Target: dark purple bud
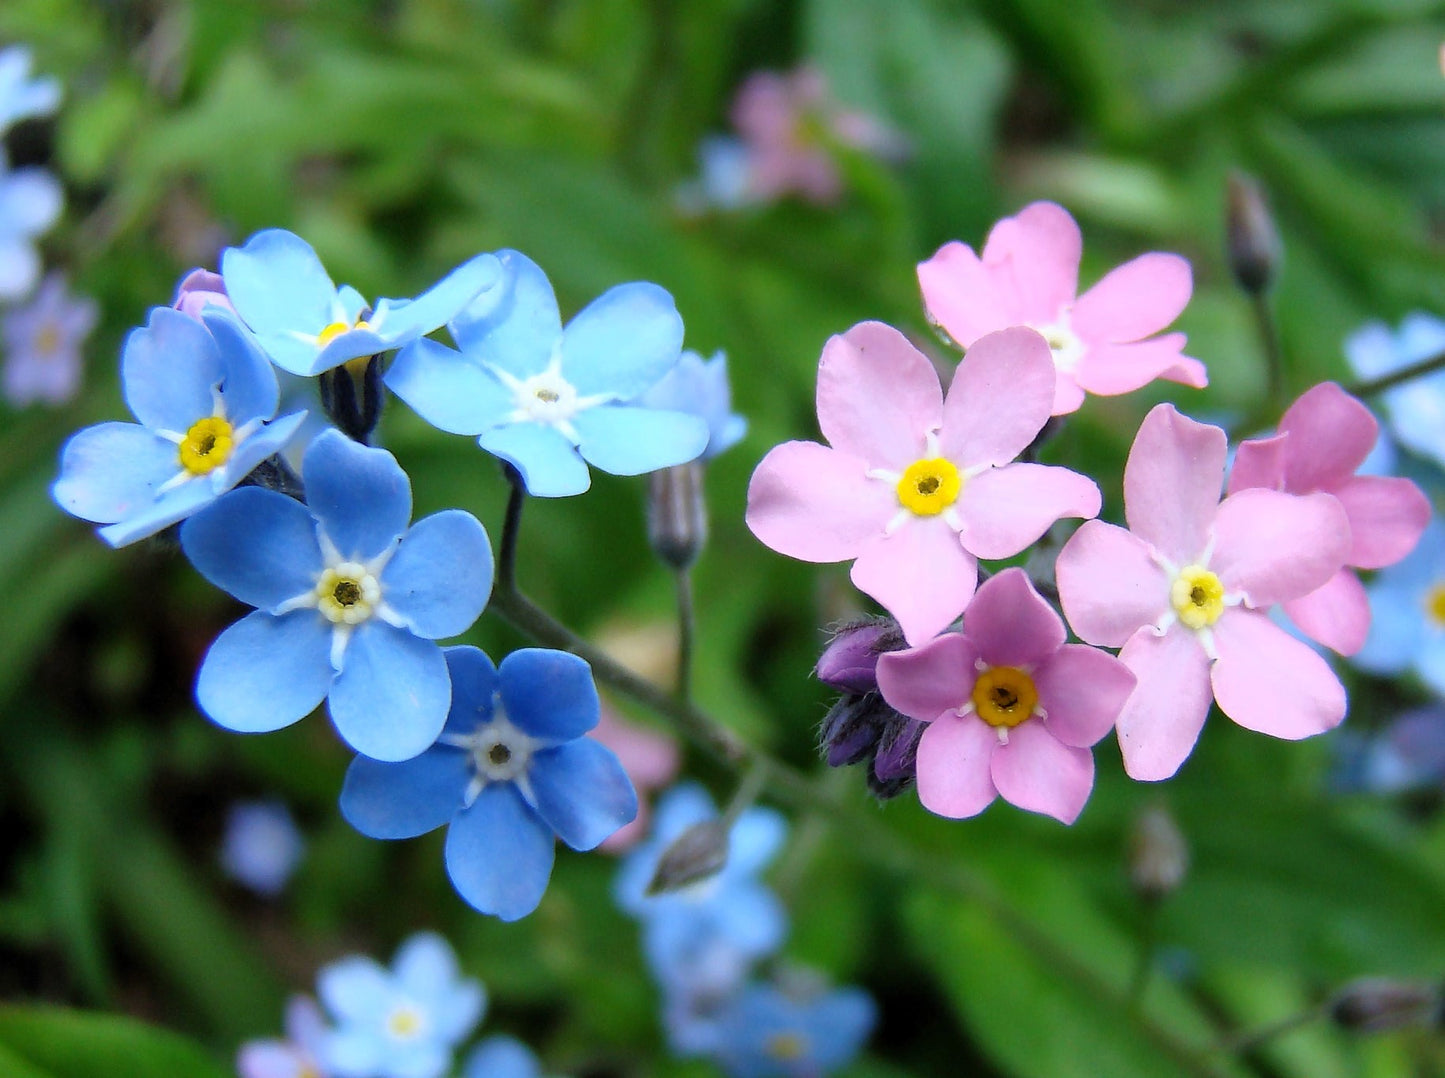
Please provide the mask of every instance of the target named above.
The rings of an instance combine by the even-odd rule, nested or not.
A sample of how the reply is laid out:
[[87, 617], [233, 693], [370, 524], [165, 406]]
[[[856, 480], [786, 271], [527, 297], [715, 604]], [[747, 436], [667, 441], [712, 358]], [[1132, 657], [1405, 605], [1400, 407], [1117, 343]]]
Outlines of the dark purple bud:
[[918, 743], [927, 724], [895, 713], [892, 721], [887, 724], [880, 739], [873, 762], [867, 773], [867, 783], [871, 792], [882, 801], [902, 793], [914, 783], [916, 775], [916, 756]]
[[848, 766], [859, 762], [874, 753], [881, 731], [881, 709], [891, 710], [877, 693], [846, 694], [837, 701], [825, 717], [820, 728], [820, 746], [824, 751], [828, 765], [832, 767]]
[[1441, 989], [1435, 985], [1381, 978], [1363, 978], [1348, 984], [1337, 993], [1329, 1004], [1329, 1016], [1335, 1024], [1347, 1030], [1372, 1033], [1439, 1022], [1441, 1017]]
[[1226, 209], [1226, 241], [1229, 266], [1241, 288], [1250, 295], [1258, 295], [1268, 287], [1275, 276], [1281, 255], [1280, 239], [1259, 184], [1252, 178], [1237, 172], [1228, 177]]
[[837, 631], [821, 655], [815, 667], [815, 676], [825, 684], [842, 692], [859, 694], [877, 691], [876, 668], [879, 653], [903, 648], [904, 641], [897, 624], [889, 619], [877, 620], [870, 619], [845, 625]]

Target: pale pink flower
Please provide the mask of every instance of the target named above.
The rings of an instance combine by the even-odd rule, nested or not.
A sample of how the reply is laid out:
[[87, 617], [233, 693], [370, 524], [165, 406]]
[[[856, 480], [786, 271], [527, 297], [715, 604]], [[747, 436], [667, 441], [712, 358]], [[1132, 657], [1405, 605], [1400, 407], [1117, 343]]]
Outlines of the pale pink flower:
[[1362, 649], [1371, 624], [1368, 597], [1353, 569], [1378, 569], [1402, 560], [1416, 546], [1431, 517], [1431, 505], [1421, 490], [1408, 478], [1355, 475], [1376, 442], [1379, 425], [1367, 407], [1334, 383], [1322, 383], [1303, 393], [1282, 416], [1276, 437], [1244, 441], [1239, 447], [1227, 486], [1230, 494], [1257, 486], [1300, 495], [1320, 491], [1337, 496], [1350, 522], [1351, 543], [1344, 566], [1321, 587], [1303, 596], [1280, 603], [1286, 615], [1308, 636], [1347, 656]]
[[1135, 779], [1156, 780], [1171, 777], [1193, 749], [1212, 700], [1239, 726], [1287, 739], [1301, 739], [1335, 727], [1344, 716], [1347, 701], [1341, 684], [1320, 654], [1273, 623], [1266, 612], [1273, 604], [1302, 597], [1325, 583], [1342, 566], [1350, 548], [1350, 523], [1338, 499], [1328, 494], [1295, 495], [1267, 489], [1248, 489], [1219, 501], [1227, 450], [1224, 431], [1183, 417], [1169, 404], [1152, 409], [1139, 429], [1125, 468], [1124, 498], [1129, 530], [1094, 520], [1080, 527], [1061, 550], [1055, 566], [1064, 613], [1076, 634], [1090, 644], [1122, 648], [1120, 657], [1139, 679], [1116, 724], [1126, 770]]
[[1051, 413], [1064, 414], [1078, 410], [1086, 392], [1106, 396], [1128, 393], [1160, 377], [1198, 388], [1208, 384], [1204, 364], [1181, 353], [1187, 339], [1179, 332], [1155, 337], [1179, 316], [1193, 292], [1190, 263], [1176, 254], [1148, 253], [1115, 268], [1080, 296], [1077, 281], [1083, 238], [1069, 212], [1051, 202], [1036, 202], [993, 226], [980, 258], [967, 244], [950, 241], [917, 269], [928, 315], [964, 350], [984, 335], [1009, 326], [1026, 325], [1039, 331], [1049, 342], [1059, 375]]
[[285, 1019], [286, 1040], [255, 1040], [242, 1045], [237, 1056], [237, 1071], [240, 1078], [326, 1078], [329, 1072], [321, 1065], [320, 1056], [322, 1043], [328, 1031], [320, 1008], [310, 996], [296, 995], [288, 1002]]
[[615, 832], [600, 845], [599, 849], [611, 853], [618, 853], [630, 848], [646, 836], [650, 825], [650, 806], [643, 794], [670, 784], [678, 772], [680, 761], [678, 746], [673, 738], [620, 718], [604, 703], [601, 709], [598, 723], [590, 732], [590, 736], [608, 748], [617, 756], [638, 794], [638, 812], [633, 821]]
[[1093, 789], [1094, 763], [1090, 747], [1106, 735], [1135, 684], [1134, 675], [1114, 656], [1086, 645], [1068, 644], [1060, 615], [1037, 593], [1024, 570], [1010, 567], [981, 585], [964, 614], [961, 632], [942, 635], [921, 648], [879, 655], [878, 684], [886, 701], [901, 713], [928, 724], [918, 745], [916, 779], [920, 802], [931, 812], [956, 819], [977, 815], [998, 796], [1021, 808], [1073, 823]]
[[748, 494], [747, 524], [763, 543], [785, 555], [813, 562], [854, 561], [850, 579], [890, 611], [912, 645], [929, 640], [963, 612], [975, 590], [978, 559], [1005, 559], [1021, 552], [1062, 517], [1093, 517], [1100, 508], [1100, 493], [1093, 481], [1066, 468], [1014, 462], [1048, 421], [1055, 374], [1045, 341], [1030, 329], [1014, 328], [980, 339], [958, 367], [945, 401], [933, 364], [895, 329], [868, 321], [828, 340], [818, 369], [817, 406], [820, 427], [830, 446], [796, 440], [773, 448], [754, 472]]
[[172, 304], [174, 308], [200, 321], [203, 311], [210, 306], [217, 306], [233, 314], [235, 310], [226, 290], [223, 278], [217, 273], [200, 267], [188, 272], [178, 284], [176, 296]]

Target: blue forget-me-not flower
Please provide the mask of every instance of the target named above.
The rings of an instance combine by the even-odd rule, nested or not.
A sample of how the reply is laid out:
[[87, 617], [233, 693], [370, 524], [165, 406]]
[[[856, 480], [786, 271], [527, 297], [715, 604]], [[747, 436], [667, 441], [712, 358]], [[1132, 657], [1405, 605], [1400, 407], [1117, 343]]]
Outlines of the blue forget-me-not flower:
[[554, 862], [554, 835], [576, 850], [590, 850], [636, 816], [638, 800], [617, 756], [597, 741], [583, 736], [598, 723], [599, 701], [588, 663], [565, 652], [527, 648], [509, 654], [498, 668], [476, 647], [451, 647], [445, 651], [452, 684], [452, 708], [437, 744], [413, 760], [387, 764], [359, 756], [348, 769], [340, 800], [342, 814], [363, 834], [380, 839], [409, 839], [449, 823], [445, 847], [447, 871], [459, 894], [476, 909], [510, 921], [529, 914], [541, 902]]
[[98, 532], [111, 545], [120, 546], [142, 539], [190, 516], [238, 484], [263, 461], [281, 449], [304, 421], [305, 412], [272, 419], [278, 407], [278, 386], [273, 368], [237, 321], [220, 311], [206, 313], [203, 323], [169, 308], [154, 308], [147, 325], [130, 333], [121, 356], [124, 398], [139, 423], [108, 422], [87, 428], [74, 435], [62, 450], [61, 473], [51, 490], [59, 506], [77, 517], [105, 525]]
[[439, 512], [408, 527], [412, 506], [410, 482], [390, 452], [361, 445], [332, 429], [317, 436], [306, 453], [302, 469], [308, 505], [261, 487], [240, 488], [185, 523], [180, 536], [184, 552], [207, 580], [257, 609], [222, 633], [209, 649], [198, 675], [196, 694], [202, 709], [221, 726], [244, 732], [273, 731], [299, 720], [325, 699], [338, 732], [353, 749], [380, 760], [404, 760], [431, 746], [445, 723], [452, 696], [446, 663], [435, 639], [461, 634], [478, 618], [491, 592], [493, 562], [485, 529], [471, 514], [456, 509]]
[[720, 1047], [714, 1056], [731, 1078], [820, 1078], [850, 1063], [865, 1043], [876, 1021], [876, 1007], [869, 993], [854, 987], [793, 994], [771, 985], [754, 984], [737, 995], [718, 1019]]
[[447, 325], [461, 353], [432, 340], [418, 340], [401, 351], [387, 374], [386, 385], [431, 424], [447, 432], [478, 436], [480, 447], [514, 465], [532, 495], [554, 498], [582, 493], [590, 486], [589, 464], [616, 475], [636, 475], [695, 459], [708, 443], [707, 426], [695, 416], [628, 404], [662, 379], [679, 360], [684, 325], [669, 293], [654, 284], [637, 282], [616, 286], [588, 305], [563, 328], [555, 295], [544, 271], [518, 251], [498, 251], [505, 269], [504, 285], [482, 296]]
[[[1368, 379], [1380, 378], [1445, 351], [1445, 321], [1421, 312], [1413, 312], [1405, 317], [1396, 333], [1381, 322], [1367, 324], [1345, 341], [1346, 356], [1358, 376]], [[1445, 466], [1445, 369], [1387, 388], [1381, 395], [1395, 438], [1406, 447]]]
[[14, 301], [27, 296], [40, 276], [41, 259], [34, 245], [34, 239], [56, 222], [63, 208], [63, 196], [60, 185], [46, 170], [34, 166], [11, 169], [4, 151], [0, 148], [0, 301]]
[[256, 893], [269, 897], [280, 894], [303, 856], [305, 843], [288, 808], [279, 800], [237, 802], [228, 809], [220, 853], [220, 863], [227, 875]]
[[731, 395], [725, 354], [718, 350], [709, 361], [692, 350], [684, 350], [676, 367], [659, 382], [640, 397], [637, 403], [647, 407], [684, 412], [698, 416], [708, 424], [709, 439], [701, 458], [708, 461], [737, 443], [747, 432], [747, 419], [731, 410]]
[[283, 369], [297, 375], [316, 375], [352, 360], [400, 347], [440, 327], [481, 294], [495, 287], [502, 274], [497, 257], [482, 253], [453, 270], [437, 284], [413, 300], [380, 299], [373, 308], [352, 286], [335, 286], [313, 248], [305, 240], [285, 230], [271, 229], [256, 233], [241, 248], [228, 248], [221, 256], [221, 272], [227, 296], [272, 360]]
[[1434, 691], [1445, 694], [1445, 525], [1437, 519], [1430, 522], [1415, 549], [1401, 561], [1380, 571], [1367, 586], [1372, 616], [1369, 634], [1363, 648], [1352, 658], [1359, 666], [1374, 673], [1395, 674], [1413, 668]]
[[55, 110], [61, 99], [60, 83], [51, 77], [32, 78], [30, 74], [32, 59], [30, 49], [22, 45], [13, 45], [0, 51], [0, 135], [15, 123], [29, 118], [47, 115]]
[[489, 1037], [480, 1043], [467, 1058], [461, 1073], [461, 1078], [542, 1078], [541, 1067], [535, 1055], [526, 1045], [512, 1037], [500, 1034]]

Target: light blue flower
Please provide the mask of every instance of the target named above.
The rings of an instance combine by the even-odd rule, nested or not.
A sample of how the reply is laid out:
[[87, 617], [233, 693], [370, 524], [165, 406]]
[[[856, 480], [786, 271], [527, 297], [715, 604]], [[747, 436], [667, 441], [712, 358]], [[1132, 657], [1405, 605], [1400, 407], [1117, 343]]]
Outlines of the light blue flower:
[[637, 403], [653, 408], [679, 411], [698, 416], [708, 424], [709, 439], [700, 459], [710, 460], [739, 441], [747, 431], [747, 419], [731, 411], [731, 396], [725, 354], [719, 350], [706, 362], [696, 351], [684, 350], [676, 367], [658, 383], [641, 396]]
[[747, 144], [737, 137], [722, 135], [711, 135], [704, 138], [698, 146], [699, 175], [681, 186], [677, 193], [678, 208], [684, 215], [697, 216], [713, 211], [735, 211], [760, 201], [753, 188], [753, 155]]
[[451, 711], [438, 743], [415, 759], [393, 765], [358, 757], [347, 771], [340, 802], [343, 816], [362, 833], [378, 839], [409, 839], [449, 823], [444, 852], [448, 873], [459, 894], [476, 909], [511, 922], [532, 912], [542, 899], [553, 867], [555, 835], [575, 850], [590, 850], [636, 816], [638, 800], [617, 756], [597, 741], [583, 736], [598, 722], [599, 701], [588, 663], [565, 652], [526, 648], [509, 654], [497, 669], [477, 647], [452, 647], [445, 651], [453, 688]]
[[[1395, 334], [1383, 323], [1369, 323], [1345, 341], [1345, 353], [1357, 375], [1368, 380], [1381, 377], [1445, 351], [1445, 321], [1419, 311], [1406, 316]], [[1381, 394], [1395, 438], [1410, 449], [1445, 465], [1445, 370], [1439, 370], [1388, 389]]]
[[1385, 726], [1368, 734], [1342, 729], [1332, 739], [1336, 764], [1330, 779], [1330, 787], [1335, 793], [1389, 795], [1445, 786], [1445, 706], [1433, 704], [1405, 712], [1389, 720]]
[[274, 491], [252, 486], [237, 490], [186, 522], [181, 531], [181, 546], [195, 567], [214, 584], [257, 609], [219, 635], [202, 662], [195, 691], [201, 708], [219, 725], [242, 732], [271, 732], [301, 719], [325, 699], [338, 732], [352, 748], [378, 760], [410, 759], [432, 744], [444, 725], [452, 696], [445, 660], [434, 640], [463, 633], [479, 616], [490, 594], [493, 564], [486, 531], [473, 516], [457, 509], [435, 513], [407, 529], [412, 507], [410, 483], [390, 452], [359, 445], [333, 429], [315, 437], [302, 463], [308, 506]]
[[318, 978], [318, 995], [337, 1025], [322, 1039], [319, 1055], [334, 1078], [437, 1078], [450, 1070], [454, 1050], [481, 1018], [487, 998], [479, 981], [461, 977], [451, 948], [439, 935], [424, 932], [411, 936], [398, 950], [390, 971], [366, 956], [350, 956], [324, 968]]
[[244, 886], [264, 896], [274, 897], [282, 891], [303, 856], [305, 844], [289, 811], [283, 803], [272, 800], [234, 803], [228, 811], [220, 854], [221, 865], [226, 874]]
[[1365, 646], [1352, 659], [1365, 670], [1382, 674], [1395, 674], [1413, 668], [1434, 691], [1445, 694], [1445, 524], [1433, 519], [1414, 550], [1405, 559], [1380, 571], [1366, 587], [1370, 602], [1372, 620]]
[[505, 268], [504, 286], [482, 297], [448, 324], [461, 353], [430, 340], [419, 340], [401, 351], [386, 377], [386, 384], [432, 425], [451, 433], [477, 435], [481, 447], [516, 466], [531, 494], [550, 498], [584, 493], [590, 485], [589, 464], [616, 475], [640, 474], [694, 459], [707, 445], [707, 426], [694, 416], [627, 404], [661, 380], [678, 362], [684, 327], [670, 295], [655, 284], [631, 283], [614, 287], [586, 307], [563, 329], [557, 302], [547, 277], [536, 264], [514, 250], [497, 252]]
[[59, 82], [52, 78], [30, 78], [32, 59], [29, 47], [14, 45], [0, 51], [0, 135], [19, 120], [51, 114], [60, 103], [61, 89]]
[[313, 248], [301, 238], [285, 230], [271, 229], [255, 233], [242, 248], [228, 248], [221, 256], [221, 272], [227, 296], [272, 360], [283, 369], [297, 375], [315, 375], [354, 359], [398, 348], [440, 327], [501, 279], [501, 266], [492, 254], [480, 254], [460, 266], [414, 300], [381, 299], [372, 308], [354, 288], [334, 285]]
[[12, 404], [22, 405], [37, 401], [56, 406], [72, 399], [80, 390], [83, 364], [80, 348], [96, 324], [99, 309], [93, 299], [72, 296], [62, 273], [49, 274], [29, 304], [6, 311], [0, 323], [5, 349], [2, 392]]
[[719, 1018], [720, 1046], [715, 1058], [731, 1078], [819, 1078], [851, 1063], [866, 1041], [876, 1021], [876, 1008], [870, 994], [854, 986], [814, 993], [792, 994], [771, 985], [757, 984], [746, 989], [735, 998]]
[[121, 374], [125, 399], [140, 424], [109, 422], [86, 428], [72, 437], [62, 451], [60, 475], [51, 489], [57, 504], [77, 517], [105, 525], [98, 534], [115, 547], [151, 536], [213, 502], [285, 445], [306, 417], [300, 412], [272, 420], [279, 402], [274, 370], [237, 321], [221, 312], [208, 312], [203, 323], [169, 308], [154, 308], [146, 327], [132, 331], [124, 345]]
[[464, 1065], [460, 1078], [542, 1078], [540, 1064], [530, 1049], [520, 1041], [505, 1035], [494, 1035], [481, 1042], [471, 1054]]
[[56, 222], [63, 208], [63, 197], [60, 185], [46, 170], [36, 167], [10, 168], [4, 153], [0, 148], [0, 301], [16, 301], [28, 295], [40, 275], [41, 260], [34, 246], [34, 239]]

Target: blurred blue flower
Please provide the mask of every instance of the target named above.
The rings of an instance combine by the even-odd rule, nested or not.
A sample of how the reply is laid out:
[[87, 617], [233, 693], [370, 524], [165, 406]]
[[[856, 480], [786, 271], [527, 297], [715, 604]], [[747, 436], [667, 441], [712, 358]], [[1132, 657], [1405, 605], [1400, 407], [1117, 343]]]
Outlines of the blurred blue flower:
[[700, 459], [710, 460], [738, 442], [747, 432], [747, 419], [731, 411], [731, 395], [725, 353], [718, 351], [706, 362], [696, 351], [684, 350], [676, 366], [659, 382], [641, 396], [637, 402], [645, 407], [683, 412], [697, 416], [708, 424], [709, 439]]
[[373, 309], [353, 287], [335, 285], [312, 247], [300, 237], [278, 228], [255, 233], [243, 247], [224, 250], [220, 268], [227, 296], [272, 360], [283, 369], [297, 375], [316, 375], [350, 360], [398, 348], [440, 327], [480, 295], [497, 286], [502, 270], [495, 256], [483, 253], [464, 263], [414, 300], [380, 299]]
[[740, 138], [724, 135], [708, 135], [699, 144], [697, 153], [700, 170], [697, 177], [684, 183], [677, 191], [677, 206], [687, 216], [698, 216], [711, 211], [735, 211], [760, 200], [753, 190], [753, 159], [749, 148]]
[[109, 422], [86, 428], [72, 437], [62, 451], [60, 475], [51, 489], [57, 504], [77, 517], [105, 525], [98, 534], [115, 547], [153, 535], [215, 501], [286, 444], [306, 416], [300, 412], [273, 420], [279, 403], [275, 372], [236, 320], [218, 311], [208, 313], [202, 323], [169, 308], [153, 308], [146, 328], [133, 330], [124, 345], [121, 374], [125, 399], [140, 424]]
[[494, 1035], [481, 1042], [468, 1057], [461, 1072], [461, 1078], [541, 1078], [542, 1072], [536, 1057], [528, 1047], [514, 1038], [504, 1035]]
[[1437, 518], [1430, 523], [1415, 550], [1403, 560], [1379, 572], [1367, 586], [1372, 618], [1369, 635], [1362, 650], [1352, 658], [1359, 666], [1371, 672], [1390, 675], [1413, 668], [1435, 692], [1445, 693], [1445, 526]]
[[200, 706], [219, 725], [242, 732], [271, 732], [301, 719], [325, 699], [339, 734], [353, 749], [380, 760], [404, 760], [431, 746], [445, 723], [452, 696], [445, 660], [434, 640], [463, 633], [483, 611], [492, 585], [492, 558], [486, 532], [475, 518], [459, 509], [436, 513], [408, 528], [412, 505], [410, 482], [390, 452], [359, 445], [333, 429], [315, 437], [302, 464], [308, 507], [274, 491], [253, 486], [237, 490], [186, 522], [180, 544], [195, 567], [214, 584], [257, 609], [225, 631], [214, 641], [198, 673], [196, 693]]
[[[1365, 379], [1379, 378], [1445, 351], [1445, 321], [1421, 312], [1413, 312], [1405, 317], [1396, 333], [1380, 322], [1367, 324], [1345, 341], [1345, 353], [1356, 374]], [[1445, 465], [1445, 369], [1387, 389], [1381, 395], [1395, 439], [1410, 449]]]
[[413, 935], [400, 947], [389, 971], [367, 956], [350, 956], [324, 968], [318, 978], [318, 994], [337, 1024], [320, 1043], [321, 1060], [337, 1078], [437, 1078], [450, 1070], [454, 1050], [480, 1020], [487, 1000], [480, 982], [460, 976], [453, 950], [439, 935], [425, 932]]
[[4, 153], [0, 148], [0, 301], [16, 301], [29, 294], [40, 274], [41, 261], [32, 241], [58, 220], [63, 204], [61, 185], [45, 170], [38, 167], [10, 168]]
[[285, 1014], [285, 1040], [270, 1039], [251, 1041], [242, 1045], [237, 1056], [237, 1071], [240, 1078], [332, 1078], [320, 1059], [323, 1042], [328, 1032], [323, 1015], [315, 1001], [308, 996], [296, 995], [289, 1002]]
[[55, 110], [61, 99], [61, 86], [54, 78], [30, 78], [32, 59], [30, 49], [22, 45], [13, 45], [0, 51], [0, 135], [19, 120], [47, 115]]
[[54, 405], [70, 401], [80, 389], [82, 372], [81, 346], [95, 326], [98, 315], [97, 303], [88, 297], [73, 297], [62, 274], [56, 272], [48, 275], [33, 299], [27, 305], [7, 311], [0, 323], [5, 349], [3, 380], [3, 394], [12, 404], [23, 405], [36, 401]]
[[849, 1064], [863, 1047], [876, 1021], [876, 1008], [869, 993], [854, 987], [795, 994], [770, 985], [756, 984], [745, 989], [729, 1004], [719, 1019], [720, 1045], [715, 1058], [732, 1078], [819, 1078]]
[[448, 324], [461, 353], [428, 339], [418, 340], [401, 351], [386, 376], [386, 384], [432, 425], [452, 433], [478, 436], [479, 446], [517, 467], [530, 494], [548, 498], [584, 493], [590, 485], [589, 464], [618, 476], [639, 474], [695, 459], [708, 443], [707, 426], [694, 416], [628, 404], [663, 378], [678, 362], [684, 327], [670, 295], [655, 284], [631, 283], [614, 287], [586, 307], [563, 329], [551, 283], [536, 264], [514, 250], [497, 252], [505, 268], [505, 285], [484, 295]]
[[1331, 786], [1337, 792], [1388, 795], [1445, 785], [1445, 706], [1437, 704], [1405, 712], [1392, 720], [1382, 729], [1368, 735], [1342, 729], [1334, 740], [1337, 764], [1331, 779]]
[[576, 850], [590, 850], [637, 815], [637, 799], [626, 773], [612, 751], [585, 735], [598, 721], [599, 701], [588, 663], [565, 652], [526, 648], [507, 655], [499, 669], [475, 646], [445, 649], [452, 686], [451, 711], [437, 744], [413, 760], [389, 764], [359, 756], [348, 769], [341, 796], [341, 813], [362, 833], [378, 839], [409, 839], [449, 823], [445, 851], [448, 873], [459, 894], [476, 909], [511, 922], [532, 912], [542, 899], [554, 864], [554, 835]]
[[221, 866], [228, 876], [255, 892], [268, 897], [278, 895], [286, 885], [304, 853], [304, 841], [287, 807], [281, 802], [272, 800], [234, 803], [228, 811], [220, 854]]

